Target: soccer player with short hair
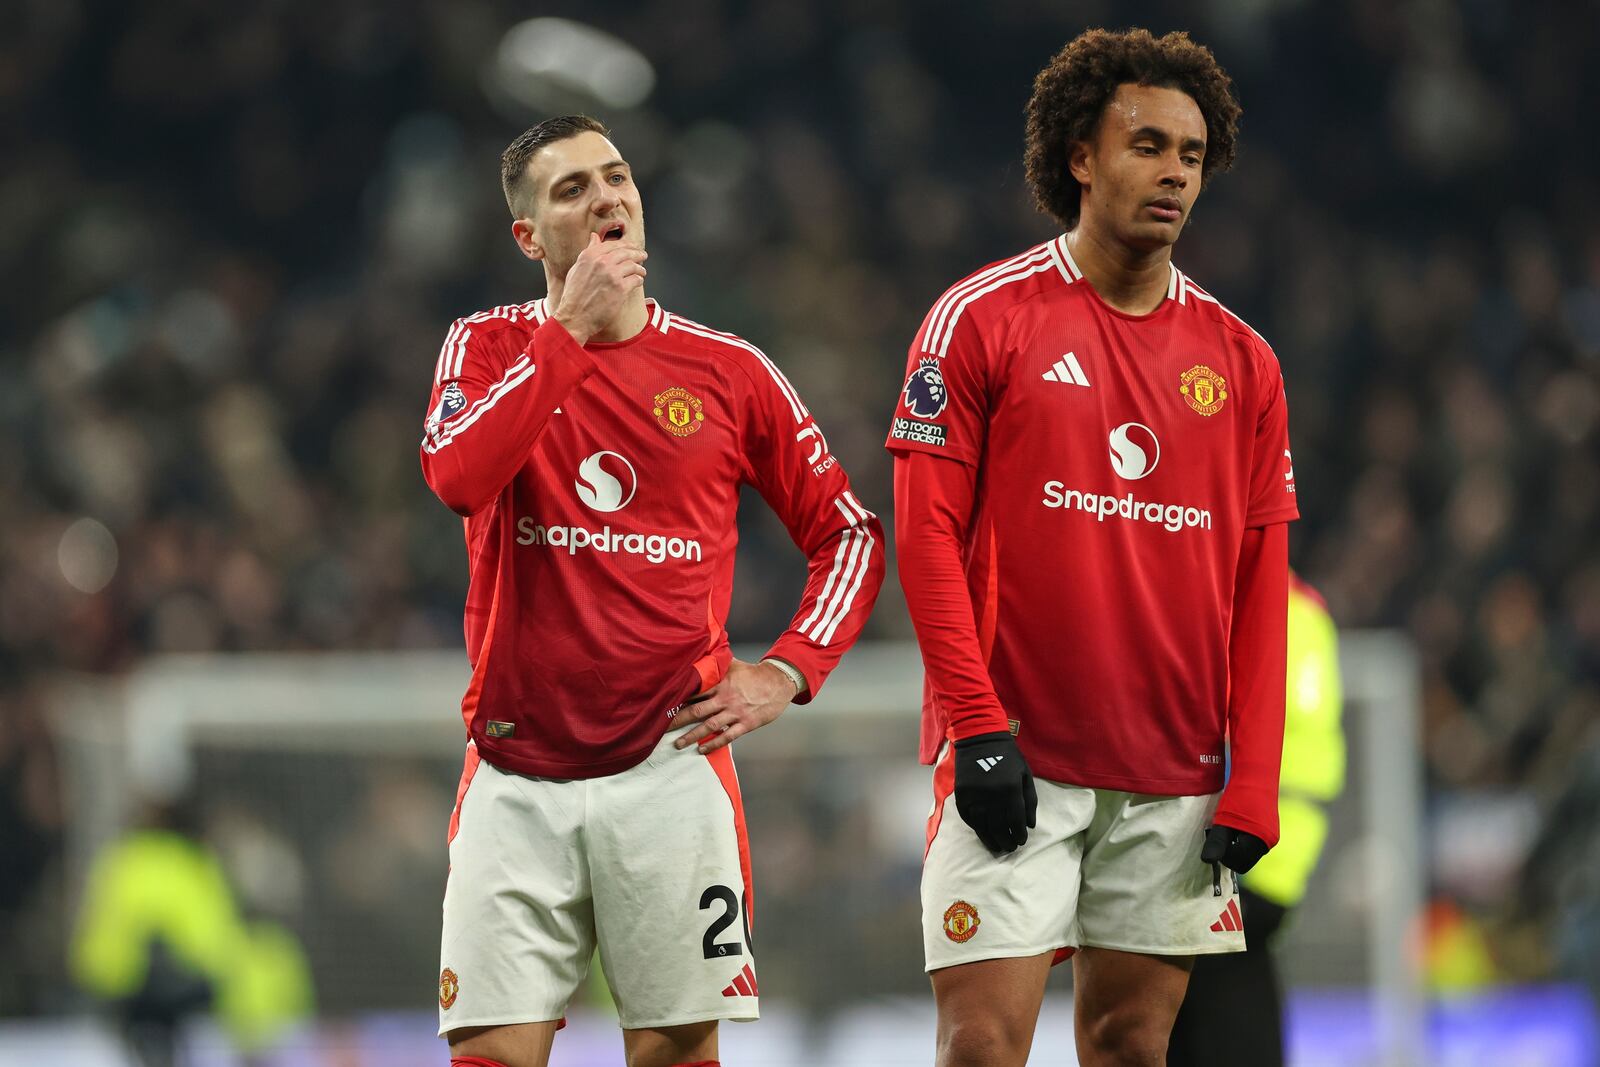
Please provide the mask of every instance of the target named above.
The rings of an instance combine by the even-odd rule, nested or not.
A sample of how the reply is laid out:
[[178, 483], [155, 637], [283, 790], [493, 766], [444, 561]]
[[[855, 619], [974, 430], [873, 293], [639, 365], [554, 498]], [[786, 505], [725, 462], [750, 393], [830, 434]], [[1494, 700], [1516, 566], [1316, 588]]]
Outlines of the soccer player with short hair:
[[1297, 517], [1282, 376], [1268, 343], [1174, 265], [1170, 253], [1206, 180], [1232, 164], [1240, 109], [1213, 55], [1186, 35], [1092, 30], [1071, 41], [1037, 77], [1027, 111], [1026, 174], [1038, 205], [1062, 223], [1064, 234], [967, 276], [936, 301], [915, 338], [887, 444], [894, 454], [898, 565], [927, 672], [921, 758], [936, 767], [922, 890], [924, 945], [938, 1007], [939, 1065], [1020, 1065], [1026, 1062], [1050, 965], [1073, 955], [1077, 1046], [1083, 1064], [1161, 1064], [1194, 955], [1243, 950], [1232, 872], [1245, 872], [1277, 839], [1278, 768], [1284, 716], [1287, 523]]
[[[439, 1021], [457, 1067], [543, 1067], [569, 1000], [597, 946], [618, 1008], [629, 1067], [716, 1064], [718, 1019], [756, 1019], [759, 995], [750, 935], [752, 904], [749, 852], [730, 742], [810, 699], [861, 631], [883, 579], [882, 525], [857, 499], [815, 420], [776, 364], [748, 341], [686, 319], [645, 298], [645, 220], [630, 168], [597, 120], [575, 115], [542, 122], [517, 138], [502, 156], [502, 181], [519, 250], [544, 267], [548, 297], [469, 315], [453, 323], [438, 358], [420, 455], [428, 485], [463, 520], [471, 577], [464, 621], [472, 674], [462, 705], [469, 745], [450, 829], [450, 873], [444, 901]], [[793, 621], [758, 665], [732, 660], [724, 624], [731, 598], [740, 485], [758, 488], [809, 560], [808, 581]]]

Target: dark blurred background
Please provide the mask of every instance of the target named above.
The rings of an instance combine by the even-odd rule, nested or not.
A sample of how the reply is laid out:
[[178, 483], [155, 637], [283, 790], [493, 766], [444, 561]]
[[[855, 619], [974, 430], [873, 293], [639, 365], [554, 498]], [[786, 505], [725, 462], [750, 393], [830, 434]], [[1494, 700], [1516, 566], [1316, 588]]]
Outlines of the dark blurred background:
[[[1088, 25], [1190, 29], [1232, 73], [1245, 112], [1240, 159], [1203, 196], [1174, 260], [1272, 342], [1284, 367], [1303, 520], [1292, 528], [1293, 561], [1345, 628], [1399, 628], [1420, 653], [1429, 892], [1480, 932], [1492, 980], [1600, 982], [1600, 192], [1596, 183], [1597, 11], [1593, 2], [1218, 0], [1127, 5], [1096, 2], [719, 4], [715, 1], [526, 5], [490, 0], [271, 0], [234, 3], [11, 0], [0, 9], [0, 435], [0, 943], [18, 964], [0, 984], [0, 1013], [30, 1015], [73, 1003], [55, 946], [75, 895], [63, 845], [71, 820], [45, 693], [63, 673], [118, 677], [158, 654], [460, 648], [466, 569], [458, 521], [423, 486], [416, 457], [435, 354], [453, 317], [543, 295], [543, 274], [515, 251], [498, 183], [498, 153], [522, 128], [551, 113], [585, 109], [610, 123], [643, 188], [652, 257], [649, 292], [672, 310], [751, 338], [782, 366], [819, 417], [866, 504], [890, 517], [889, 459], [881, 447], [911, 336], [929, 304], [957, 277], [1053, 234], [1021, 180], [1022, 111], [1035, 71]], [[803, 571], [780, 525], [756, 506], [746, 510], [731, 630], [737, 640], [767, 640], [788, 622]], [[597, 82], [510, 31], [532, 16], [570, 20], [572, 55], [622, 56]], [[868, 638], [911, 637], [899, 590], [887, 587]], [[436, 929], [415, 932], [427, 957]]]

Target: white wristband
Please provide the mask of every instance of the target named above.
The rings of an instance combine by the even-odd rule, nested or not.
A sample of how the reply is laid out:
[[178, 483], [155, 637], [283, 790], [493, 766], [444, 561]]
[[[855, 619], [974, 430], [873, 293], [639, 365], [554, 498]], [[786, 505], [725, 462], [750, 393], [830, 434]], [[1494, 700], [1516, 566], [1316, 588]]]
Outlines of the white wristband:
[[798, 696], [808, 688], [804, 675], [794, 666], [783, 660], [775, 658], [767, 658], [760, 661], [765, 664], [771, 664], [777, 668], [791, 681], [795, 688], [795, 695]]

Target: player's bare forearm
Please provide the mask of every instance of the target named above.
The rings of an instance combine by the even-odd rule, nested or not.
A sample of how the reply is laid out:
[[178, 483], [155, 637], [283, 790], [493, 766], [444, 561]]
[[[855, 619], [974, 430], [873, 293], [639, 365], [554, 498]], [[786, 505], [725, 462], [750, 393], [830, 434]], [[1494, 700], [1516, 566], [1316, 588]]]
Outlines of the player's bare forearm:
[[698, 743], [700, 752], [709, 753], [777, 719], [797, 695], [796, 685], [782, 669], [770, 662], [754, 664], [733, 660], [725, 677], [709, 690], [702, 699], [685, 707], [679, 712], [680, 720], [692, 721], [696, 724], [675, 741], [676, 748], [682, 749]]

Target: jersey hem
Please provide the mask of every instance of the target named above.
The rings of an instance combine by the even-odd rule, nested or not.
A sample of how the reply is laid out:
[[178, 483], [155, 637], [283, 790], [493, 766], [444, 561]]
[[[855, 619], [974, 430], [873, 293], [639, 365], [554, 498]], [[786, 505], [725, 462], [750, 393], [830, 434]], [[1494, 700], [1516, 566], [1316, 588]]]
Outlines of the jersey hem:
[[524, 756], [489, 746], [487, 737], [474, 732], [474, 738], [482, 758], [501, 771], [533, 777], [573, 780], [606, 777], [632, 768], [643, 762], [661, 741], [659, 736], [639, 750], [600, 761], [580, 763], [567, 763]]
[[1029, 768], [1036, 777], [1064, 785], [1163, 796], [1196, 796], [1216, 794], [1222, 790], [1224, 783], [1221, 771], [1203, 778], [1148, 778], [1111, 774], [1103, 774], [1034, 762], [1024, 750], [1023, 756], [1029, 760]]

